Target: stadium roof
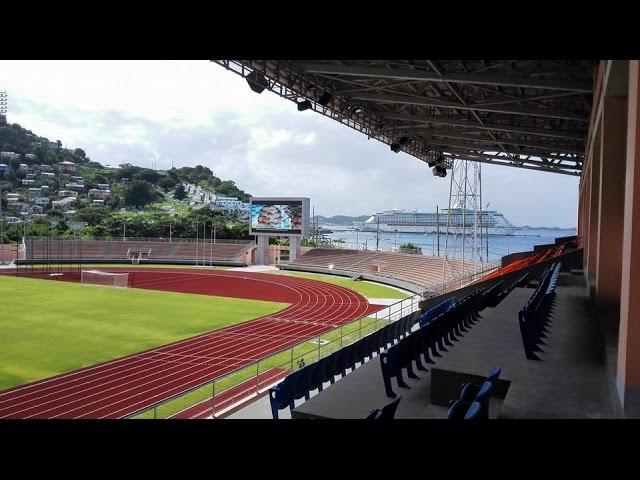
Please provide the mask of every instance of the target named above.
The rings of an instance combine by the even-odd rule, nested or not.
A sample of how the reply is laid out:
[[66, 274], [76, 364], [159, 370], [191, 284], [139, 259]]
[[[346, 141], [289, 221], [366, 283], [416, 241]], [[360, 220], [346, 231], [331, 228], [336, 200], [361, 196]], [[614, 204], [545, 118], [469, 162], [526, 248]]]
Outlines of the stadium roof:
[[255, 91], [267, 89], [298, 104], [300, 109], [311, 109], [424, 161], [431, 162], [439, 158], [448, 166], [457, 158], [501, 165], [579, 176], [582, 168], [594, 87], [595, 61], [569, 60], [297, 60], [222, 60], [215, 62], [245, 78]]

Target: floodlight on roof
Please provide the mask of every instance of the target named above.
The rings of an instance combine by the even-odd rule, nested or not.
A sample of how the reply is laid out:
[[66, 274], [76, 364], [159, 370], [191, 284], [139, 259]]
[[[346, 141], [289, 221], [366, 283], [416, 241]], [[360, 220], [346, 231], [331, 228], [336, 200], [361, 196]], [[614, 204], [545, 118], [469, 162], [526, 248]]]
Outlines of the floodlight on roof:
[[318, 102], [319, 104], [326, 107], [333, 99], [333, 95], [330, 92], [326, 91], [319, 97]]
[[269, 83], [267, 79], [261, 74], [255, 70], [246, 76], [246, 80], [252, 90], [253, 91], [259, 94], [263, 92], [267, 88], [269, 87]]
[[308, 100], [303, 100], [305, 101], [298, 102], [297, 105], [298, 111], [304, 111], [312, 108], [312, 103]]
[[390, 147], [391, 150], [396, 153], [400, 151], [401, 147], [402, 146], [398, 143], [392, 143]]

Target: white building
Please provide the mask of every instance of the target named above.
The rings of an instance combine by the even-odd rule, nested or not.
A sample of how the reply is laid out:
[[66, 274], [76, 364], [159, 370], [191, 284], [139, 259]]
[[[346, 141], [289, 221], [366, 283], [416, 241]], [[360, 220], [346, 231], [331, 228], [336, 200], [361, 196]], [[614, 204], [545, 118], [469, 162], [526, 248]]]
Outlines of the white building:
[[20, 154], [14, 152], [2, 151], [4, 152], [0, 152], [0, 157], [1, 159], [12, 160], [16, 160], [20, 158]]
[[67, 197], [60, 200], [56, 200], [52, 202], [51, 201], [52, 207], [52, 209], [65, 211], [71, 209], [73, 205], [77, 200], [77, 198], [73, 197]]

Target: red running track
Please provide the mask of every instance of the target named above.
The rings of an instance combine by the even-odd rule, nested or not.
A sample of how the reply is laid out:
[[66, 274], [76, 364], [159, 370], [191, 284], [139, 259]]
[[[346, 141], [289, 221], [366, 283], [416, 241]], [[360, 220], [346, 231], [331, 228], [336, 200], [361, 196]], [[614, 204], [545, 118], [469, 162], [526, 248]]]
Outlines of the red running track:
[[[193, 337], [160, 347], [14, 388], [0, 393], [0, 418], [122, 418], [152, 404], [202, 384], [361, 317], [384, 307], [370, 304], [362, 295], [336, 285], [292, 276], [231, 271], [202, 272], [191, 269], [143, 269], [127, 270], [118, 268], [112, 271], [128, 272], [135, 288], [141, 288], [287, 302], [290, 306], [274, 314]], [[71, 275], [64, 274], [67, 280], [78, 280]]]

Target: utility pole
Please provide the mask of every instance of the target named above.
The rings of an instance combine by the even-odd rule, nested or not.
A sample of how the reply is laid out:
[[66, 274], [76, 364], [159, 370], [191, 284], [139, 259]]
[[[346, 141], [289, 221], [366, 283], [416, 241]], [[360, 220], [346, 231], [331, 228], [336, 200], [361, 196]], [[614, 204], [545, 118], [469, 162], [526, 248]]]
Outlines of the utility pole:
[[210, 240], [210, 267], [212, 266], [213, 250], [213, 239], [215, 227], [212, 219], [211, 225]]
[[436, 226], [437, 246], [437, 255], [439, 258], [440, 254], [440, 250], [439, 233], [439, 208], [440, 207], [436, 206]]

